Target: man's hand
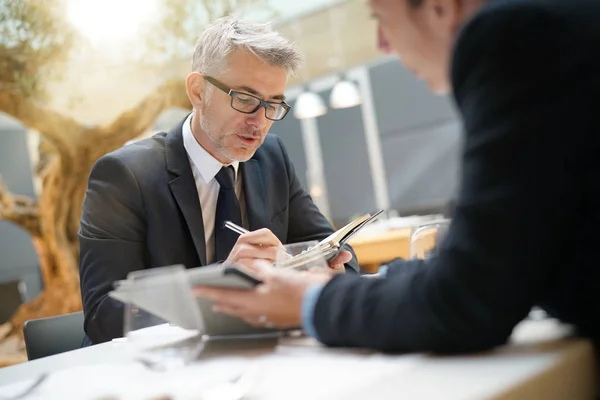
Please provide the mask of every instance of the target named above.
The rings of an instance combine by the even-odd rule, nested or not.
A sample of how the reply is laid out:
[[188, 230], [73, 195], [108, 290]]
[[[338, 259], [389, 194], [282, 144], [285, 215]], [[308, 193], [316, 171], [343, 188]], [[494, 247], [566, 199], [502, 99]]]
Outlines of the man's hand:
[[231, 263], [235, 262], [246, 266], [251, 267], [256, 260], [264, 260], [273, 264], [276, 260], [278, 248], [282, 247], [281, 243], [275, 235], [267, 228], [264, 228], [240, 235], [236, 243], [232, 249], [225, 263]]
[[312, 283], [324, 284], [331, 279], [332, 274], [302, 272], [291, 270], [278, 269], [259, 261], [252, 264], [252, 269], [264, 283], [251, 290], [245, 290], [199, 287], [194, 289], [197, 296], [212, 299], [214, 303], [213, 307], [214, 311], [242, 318], [253, 326], [288, 328], [301, 326], [301, 310], [304, 293]]
[[352, 260], [352, 253], [346, 250], [343, 250], [332, 260], [329, 263], [329, 267], [333, 272], [340, 273], [345, 273], [345, 264]]

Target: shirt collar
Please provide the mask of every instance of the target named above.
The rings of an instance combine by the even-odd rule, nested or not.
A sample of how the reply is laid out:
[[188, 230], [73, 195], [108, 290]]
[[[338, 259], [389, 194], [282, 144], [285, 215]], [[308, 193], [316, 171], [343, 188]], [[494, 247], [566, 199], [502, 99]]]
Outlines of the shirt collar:
[[190, 113], [183, 125], [182, 131], [184, 147], [190, 159], [200, 173], [206, 183], [210, 182], [213, 179], [223, 166], [232, 165], [234, 168], [236, 181], [238, 177], [239, 161], [233, 161], [232, 163], [224, 165], [214, 157], [200, 145], [192, 134], [191, 125], [191, 120], [194, 113]]

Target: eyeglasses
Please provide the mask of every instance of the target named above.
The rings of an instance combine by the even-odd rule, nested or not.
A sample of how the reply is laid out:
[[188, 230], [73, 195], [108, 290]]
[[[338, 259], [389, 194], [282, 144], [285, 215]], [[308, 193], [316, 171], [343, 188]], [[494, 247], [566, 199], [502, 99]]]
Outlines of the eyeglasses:
[[231, 107], [236, 111], [247, 114], [253, 114], [261, 107], [265, 107], [265, 114], [266, 118], [275, 121], [282, 120], [288, 113], [291, 107], [283, 101], [281, 102], [271, 102], [265, 101], [255, 96], [243, 92], [235, 91], [223, 83], [209, 76], [203, 77], [214, 86], [227, 94], [231, 97]]

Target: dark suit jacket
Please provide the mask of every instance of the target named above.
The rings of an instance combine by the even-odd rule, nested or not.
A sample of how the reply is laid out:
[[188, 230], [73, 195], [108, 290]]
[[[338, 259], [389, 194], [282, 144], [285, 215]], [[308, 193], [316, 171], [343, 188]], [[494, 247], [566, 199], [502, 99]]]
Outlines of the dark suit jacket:
[[532, 306], [540, 305], [552, 315], [576, 326], [581, 334], [600, 338], [600, 271], [598, 260], [600, 241], [600, 125], [598, 119], [600, 99], [600, 2], [595, 0], [495, 0], [489, 2], [462, 28], [453, 52], [451, 75], [455, 100], [463, 120], [466, 134], [462, 159], [461, 186], [448, 235], [436, 257], [425, 261], [398, 261], [391, 264], [387, 279], [367, 280], [349, 276], [336, 276], [322, 291], [315, 309], [314, 322], [319, 339], [330, 345], [361, 346], [392, 351], [462, 352], [483, 350], [505, 343], [517, 323], [526, 317]]
[[[187, 268], [206, 265], [205, 240], [201, 207], [196, 186], [182, 139], [182, 122], [168, 134], [162, 133], [119, 149], [98, 159], [91, 172], [81, 218], [80, 238], [80, 277], [86, 333], [93, 343], [100, 343], [123, 335], [123, 308], [120, 302], [107, 297], [114, 281], [124, 279], [130, 271], [183, 263]], [[284, 243], [323, 239], [333, 232], [332, 227], [302, 187], [280, 139], [268, 134], [266, 140], [250, 160], [240, 164], [250, 231], [267, 227]], [[355, 260], [345, 266], [348, 271], [359, 271]]]

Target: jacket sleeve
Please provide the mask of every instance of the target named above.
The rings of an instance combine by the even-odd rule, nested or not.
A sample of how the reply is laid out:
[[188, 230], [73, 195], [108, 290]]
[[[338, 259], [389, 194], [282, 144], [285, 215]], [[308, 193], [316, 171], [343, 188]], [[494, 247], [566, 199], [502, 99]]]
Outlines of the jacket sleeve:
[[84, 328], [87, 335], [94, 344], [104, 342], [123, 335], [123, 303], [106, 296], [112, 290], [114, 281], [125, 279], [130, 271], [144, 269], [145, 249], [145, 227], [143, 201], [134, 176], [128, 167], [117, 156], [107, 155], [99, 159], [92, 168], [85, 197], [79, 233], [80, 253], [80, 274], [81, 292], [85, 319]]
[[515, 326], [546, 293], [556, 279], [556, 268], [572, 261], [567, 249], [575, 247], [573, 232], [580, 217], [582, 169], [575, 148], [582, 148], [585, 132], [592, 132], [589, 115], [594, 115], [589, 98], [581, 95], [593, 72], [582, 58], [589, 56], [571, 44], [577, 41], [559, 18], [539, 6], [525, 6], [520, 1], [511, 6], [500, 1], [498, 6], [490, 5], [463, 28], [455, 49], [452, 77], [455, 96], [464, 121], [466, 137], [462, 159], [461, 186], [451, 226], [437, 256], [426, 261], [398, 261], [391, 265], [386, 279], [362, 279], [351, 276], [336, 276], [322, 289], [315, 308], [314, 323], [318, 338], [328, 345], [369, 347], [381, 350], [455, 352], [484, 350], [505, 342]]

